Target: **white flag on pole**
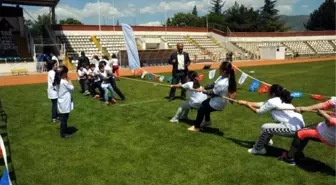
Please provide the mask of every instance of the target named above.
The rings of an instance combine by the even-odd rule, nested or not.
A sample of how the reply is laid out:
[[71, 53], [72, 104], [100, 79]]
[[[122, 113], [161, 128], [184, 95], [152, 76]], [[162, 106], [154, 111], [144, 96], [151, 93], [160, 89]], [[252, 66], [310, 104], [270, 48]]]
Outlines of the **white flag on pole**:
[[147, 73], [148, 72], [144, 71], [141, 76], [142, 80], [144, 78]]
[[163, 82], [163, 81], [165, 77], [164, 76], [160, 76], [159, 81], [162, 82]]
[[216, 69], [209, 71], [209, 79], [214, 79], [216, 73]]
[[242, 73], [240, 78], [238, 82], [241, 86], [243, 83], [244, 83], [248, 76], [246, 73]]

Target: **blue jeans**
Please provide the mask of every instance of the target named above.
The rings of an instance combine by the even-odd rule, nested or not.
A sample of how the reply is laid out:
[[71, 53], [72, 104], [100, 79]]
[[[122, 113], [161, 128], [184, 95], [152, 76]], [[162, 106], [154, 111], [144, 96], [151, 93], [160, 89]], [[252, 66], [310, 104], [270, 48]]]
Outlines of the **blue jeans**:
[[57, 99], [51, 99], [52, 105], [51, 114], [52, 112], [52, 120], [56, 120], [58, 116], [57, 111]]
[[[108, 91], [110, 91], [112, 99], [113, 97], [114, 99], [114, 94], [113, 89], [111, 84], [109, 84], [106, 86], [106, 84], [104, 84], [102, 84], [102, 89], [103, 87], [104, 92], [104, 100], [107, 101], [108, 101]], [[103, 86], [104, 85], [105, 85], [104, 87]]]

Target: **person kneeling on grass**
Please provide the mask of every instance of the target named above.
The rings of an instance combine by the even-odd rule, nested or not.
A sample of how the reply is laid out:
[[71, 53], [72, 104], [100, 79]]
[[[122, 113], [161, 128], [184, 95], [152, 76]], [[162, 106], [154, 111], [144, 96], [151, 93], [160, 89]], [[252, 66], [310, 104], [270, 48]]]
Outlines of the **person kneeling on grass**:
[[[295, 107], [291, 104], [292, 98], [289, 92], [281, 86], [277, 84], [271, 86], [269, 93], [269, 98], [266, 103], [249, 102], [241, 100], [238, 101], [238, 104], [245, 105], [249, 108], [254, 112], [258, 114], [262, 114], [271, 111], [272, 117], [277, 123], [267, 123], [261, 126], [261, 134], [258, 140], [252, 148], [248, 150], [249, 153], [256, 154], [266, 154], [265, 144], [271, 145], [274, 143], [271, 139], [273, 135], [283, 136], [290, 137], [294, 137], [297, 130], [302, 129], [305, 125], [302, 115], [294, 111]], [[257, 107], [261, 107], [258, 110]]]
[[[292, 145], [289, 151], [282, 154], [278, 159], [292, 165], [295, 165], [295, 156], [298, 152], [302, 152], [310, 140], [321, 142], [331, 147], [335, 147], [336, 141], [335, 133], [336, 131], [335, 126], [336, 128], [336, 97], [332, 97], [331, 99], [325, 102], [306, 107], [297, 107], [296, 110], [298, 112], [312, 111], [317, 110], [319, 115], [325, 119], [324, 121], [314, 125], [310, 126], [298, 131], [292, 143]], [[334, 108], [333, 114], [329, 115], [324, 111], [330, 108]]]
[[88, 90], [87, 75], [87, 71], [86, 67], [83, 66], [79, 67], [79, 68], [77, 72], [78, 76], [78, 78], [81, 89], [80, 93], [84, 95], [88, 95], [90, 94]]
[[170, 122], [175, 123], [179, 122], [179, 120], [186, 120], [190, 109], [192, 108], [199, 109], [203, 101], [207, 99], [207, 95], [206, 95], [201, 92], [197, 92], [193, 89], [198, 89], [200, 86], [199, 82], [197, 79], [198, 75], [197, 72], [192, 71], [188, 71], [188, 82], [184, 84], [180, 85], [182, 84], [171, 85], [171, 87], [178, 88], [183, 88], [187, 90], [190, 98], [190, 100], [185, 102], [181, 104], [177, 111], [175, 116], [170, 120]]
[[[219, 70], [221, 76], [212, 84], [203, 88], [201, 87], [195, 91], [201, 92], [210, 96], [211, 97], [202, 102], [201, 106], [198, 110], [196, 121], [194, 126], [187, 129], [190, 131], [199, 132], [201, 127], [211, 126], [210, 113], [214, 111], [220, 111], [224, 109], [229, 101], [221, 97], [228, 96], [234, 98], [237, 88], [235, 77], [235, 73], [232, 64], [226, 61], [221, 63]], [[204, 123], [203, 121], [204, 118]]]
[[110, 82], [111, 82], [111, 77], [112, 79], [113, 75], [111, 71], [105, 70], [105, 66], [104, 64], [100, 64], [99, 67], [99, 77], [102, 81], [102, 82], [101, 86], [104, 91], [104, 100], [106, 105], [109, 105], [108, 93], [110, 90], [111, 97], [111, 101], [112, 103], [116, 103], [116, 101], [114, 97], [114, 94], [112, 86]]

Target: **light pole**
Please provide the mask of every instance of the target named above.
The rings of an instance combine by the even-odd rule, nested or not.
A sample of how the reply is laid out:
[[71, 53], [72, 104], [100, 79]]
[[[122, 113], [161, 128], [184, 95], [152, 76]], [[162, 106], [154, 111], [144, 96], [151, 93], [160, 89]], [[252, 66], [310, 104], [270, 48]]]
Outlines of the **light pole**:
[[[115, 15], [113, 13], [113, 29], [115, 32]], [[113, 0], [113, 8], [116, 9], [115, 6], [115, 0]]]

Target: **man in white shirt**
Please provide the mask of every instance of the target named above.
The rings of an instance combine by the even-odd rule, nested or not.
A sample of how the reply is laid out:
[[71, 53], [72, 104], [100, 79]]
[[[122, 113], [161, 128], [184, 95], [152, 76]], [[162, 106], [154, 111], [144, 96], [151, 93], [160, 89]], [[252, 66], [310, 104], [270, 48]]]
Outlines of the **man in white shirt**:
[[[178, 43], [177, 46], [177, 52], [174, 52], [171, 56], [168, 62], [168, 63], [173, 65], [172, 75], [173, 79], [172, 84], [177, 84], [181, 82], [183, 84], [187, 82], [187, 79], [188, 67], [190, 64], [190, 60], [189, 55], [188, 53], [183, 51], [183, 45], [182, 43]], [[170, 102], [171, 101], [175, 99], [175, 94], [176, 88], [174, 87], [171, 88], [168, 98]], [[187, 90], [183, 89], [181, 91], [181, 96], [184, 101], [186, 98], [186, 91]]]

